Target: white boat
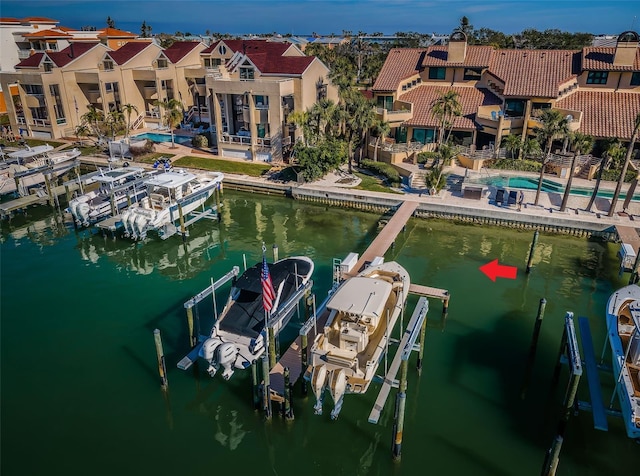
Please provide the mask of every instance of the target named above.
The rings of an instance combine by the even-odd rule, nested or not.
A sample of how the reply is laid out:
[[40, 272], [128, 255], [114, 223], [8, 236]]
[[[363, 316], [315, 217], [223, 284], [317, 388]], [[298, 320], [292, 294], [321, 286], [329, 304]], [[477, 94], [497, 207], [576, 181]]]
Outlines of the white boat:
[[395, 261], [368, 267], [356, 276], [349, 278], [342, 283], [328, 301], [326, 307], [329, 314], [323, 333], [317, 335], [311, 349], [311, 385], [317, 400], [314, 409], [317, 414], [321, 414], [325, 389], [328, 389], [334, 402], [331, 418], [335, 419], [339, 414], [345, 394], [362, 394], [366, 392], [376, 373], [379, 364], [386, 352], [390, 334], [398, 318], [403, 311], [410, 284], [409, 273]]
[[[234, 284], [226, 304], [219, 317], [214, 324], [209, 337], [203, 344], [199, 354], [208, 364], [208, 372], [213, 377], [219, 369], [223, 368], [222, 377], [227, 380], [231, 377], [236, 369], [246, 369], [264, 353], [266, 340], [265, 317], [263, 302], [261, 274], [263, 265], [261, 261], [245, 271]], [[286, 258], [269, 265], [269, 271], [276, 295], [270, 315], [269, 326], [273, 328], [275, 336], [286, 326], [295, 311], [299, 292], [304, 289], [314, 271], [314, 263], [310, 258], [298, 256]]]
[[182, 170], [163, 172], [143, 182], [148, 194], [137, 204], [128, 208], [121, 216], [125, 236], [134, 239], [144, 239], [148, 232], [155, 232], [164, 240], [178, 231], [175, 223], [179, 220], [181, 213], [185, 221], [187, 215], [205, 203], [221, 185], [224, 175], [218, 172], [206, 172], [198, 174], [189, 173]]
[[640, 439], [640, 287], [634, 284], [622, 288], [612, 294], [607, 304], [607, 321], [608, 337], [612, 353], [612, 365], [616, 382], [615, 392], [618, 396], [627, 434], [631, 438]]
[[88, 226], [100, 220], [118, 213], [128, 206], [139, 201], [146, 196], [147, 190], [143, 183], [143, 177], [148, 174], [142, 167], [121, 167], [106, 171], [102, 170], [90, 180], [98, 184], [97, 188], [72, 199], [69, 203], [68, 209], [78, 226]]
[[55, 152], [52, 146], [47, 144], [31, 147], [27, 146], [23, 149], [8, 154], [5, 162], [0, 170], [0, 194], [13, 193], [17, 192], [21, 196], [27, 196], [31, 188], [45, 184], [44, 171], [52, 178], [56, 178], [68, 171], [76, 165], [75, 159], [81, 155], [81, 151], [76, 148], [70, 150]]

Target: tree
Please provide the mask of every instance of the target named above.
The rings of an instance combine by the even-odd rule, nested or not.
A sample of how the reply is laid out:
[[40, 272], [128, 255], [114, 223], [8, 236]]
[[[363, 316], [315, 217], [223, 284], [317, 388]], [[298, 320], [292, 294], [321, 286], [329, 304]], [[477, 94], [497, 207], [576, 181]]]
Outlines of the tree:
[[301, 168], [301, 172], [306, 181], [311, 181], [323, 176], [327, 173], [340, 167], [345, 161], [347, 157], [346, 147], [344, 142], [334, 138], [329, 138], [321, 141], [315, 146], [309, 147], [300, 142], [297, 143], [294, 148], [294, 156], [297, 158], [298, 164]]
[[345, 110], [348, 150], [348, 164], [350, 174], [352, 170], [352, 161], [354, 149], [358, 146], [362, 146], [366, 131], [373, 126], [376, 120], [376, 114], [373, 102], [366, 98], [357, 89], [352, 89], [350, 93], [345, 96]]
[[617, 203], [619, 194], [624, 181], [628, 166], [631, 159], [640, 128], [640, 113], [638, 113], [635, 119], [635, 123], [632, 135], [626, 152], [625, 159], [619, 179], [613, 196], [608, 214], [609, 217], [613, 216]]
[[576, 132], [570, 136], [571, 143], [574, 150], [574, 153], [571, 162], [571, 166], [560, 209], [561, 212], [565, 210], [567, 205], [574, 173], [577, 157], [582, 153], [587, 154], [591, 152], [594, 144], [594, 139], [592, 136]]
[[164, 112], [162, 121], [165, 126], [169, 128], [171, 135], [171, 140], [172, 148], [175, 148], [174, 129], [183, 119], [182, 103], [176, 99], [169, 99], [167, 100], [158, 100], [153, 103], [160, 107]]
[[126, 116], [127, 119], [126, 124], [126, 133], [125, 135], [128, 140], [129, 136], [131, 128], [131, 116], [134, 111], [137, 115], [139, 113], [138, 108], [134, 105], [129, 103], [121, 106], [122, 111]]
[[520, 135], [513, 134], [509, 134], [502, 139], [502, 144], [507, 150], [511, 152], [512, 159], [515, 159], [516, 153], [523, 147], [522, 141]]
[[124, 115], [121, 111], [114, 110], [107, 114], [105, 118], [105, 124], [108, 128], [111, 133], [112, 140], [115, 140], [116, 133], [124, 123]]
[[81, 120], [90, 128], [92, 133], [96, 138], [96, 143], [102, 142], [103, 136], [102, 131], [100, 126], [104, 119], [104, 114], [102, 110], [98, 109], [92, 105], [88, 105], [88, 112], [81, 116]]
[[115, 22], [109, 15], [106, 20], [107, 27], [110, 28], [115, 28]]
[[146, 24], [146, 21], [143, 21], [141, 27], [141, 37], [144, 38], [149, 38], [151, 33], [152, 28], [151, 26]]
[[82, 145], [83, 143], [82, 138], [88, 136], [90, 132], [90, 130], [86, 123], [82, 123], [78, 125], [77, 125], [74, 130], [75, 135], [79, 140], [80, 138], [80, 144]]
[[302, 128], [303, 136], [303, 142], [305, 146], [310, 146], [310, 137], [312, 133], [309, 123], [309, 113], [306, 111], [293, 111], [289, 113], [287, 118], [287, 122], [296, 126]]
[[616, 138], [613, 140], [609, 140], [606, 148], [602, 154], [602, 156], [597, 174], [596, 181], [589, 203], [586, 209], [586, 211], [590, 212], [596, 200], [604, 170], [607, 169], [610, 163], [617, 160], [617, 157], [621, 157], [623, 155], [624, 151], [620, 144], [619, 140]]
[[450, 89], [449, 91], [441, 93], [439, 97], [434, 100], [431, 107], [431, 111], [433, 115], [439, 122], [438, 139], [438, 148], [440, 148], [444, 142], [446, 126], [449, 126], [452, 131], [454, 118], [460, 116], [462, 113], [462, 107], [459, 101], [460, 97], [458, 93]]
[[534, 205], [538, 206], [539, 198], [542, 186], [545, 166], [549, 161], [551, 157], [551, 151], [554, 139], [564, 137], [568, 132], [568, 119], [563, 116], [561, 112], [555, 109], [547, 109], [540, 115], [539, 119], [542, 125], [536, 129], [537, 138], [542, 143], [546, 144], [546, 156], [543, 160], [538, 183]]
[[466, 34], [469, 38], [470, 37], [474, 29], [469, 20], [468, 17], [464, 16], [460, 19], [460, 23], [459, 30]]
[[372, 127], [372, 131], [376, 137], [376, 141], [374, 151], [374, 156], [373, 160], [377, 162], [377, 156], [380, 140], [387, 136], [391, 130], [390, 125], [387, 121], [382, 121], [377, 118]]

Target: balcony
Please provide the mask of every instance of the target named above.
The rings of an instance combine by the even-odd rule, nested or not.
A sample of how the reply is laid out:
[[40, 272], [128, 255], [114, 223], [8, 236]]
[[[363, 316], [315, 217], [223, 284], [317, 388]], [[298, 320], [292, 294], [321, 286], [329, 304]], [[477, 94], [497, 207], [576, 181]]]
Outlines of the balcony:
[[522, 129], [524, 122], [524, 118], [520, 116], [509, 116], [505, 114], [499, 106], [479, 106], [476, 113], [476, 122], [484, 128], [490, 130], [487, 132], [497, 132], [499, 128], [501, 131], [509, 133], [516, 129]]
[[[219, 139], [219, 143], [225, 144], [242, 145], [249, 146], [252, 144], [251, 137], [247, 135], [231, 135], [223, 132]], [[263, 148], [271, 148], [274, 141], [274, 139], [270, 137], [261, 138], [255, 138], [255, 146]], [[291, 137], [284, 137], [282, 140], [282, 146], [291, 145]]]
[[[568, 120], [568, 127], [570, 132], [574, 132], [579, 129], [582, 119], [583, 115], [582, 111], [571, 110], [567, 109], [552, 108], [552, 110], [556, 110], [560, 112], [560, 114]], [[529, 129], [540, 127], [541, 122], [538, 118], [542, 113], [543, 110], [536, 110], [538, 111], [533, 111], [527, 125]]]
[[393, 127], [409, 120], [413, 117], [413, 104], [408, 102], [398, 100], [393, 103], [393, 110], [387, 110], [383, 108], [377, 108], [375, 112], [380, 116], [382, 121], [386, 121]]
[[154, 86], [147, 86], [142, 88], [142, 95], [145, 100], [157, 100], [158, 98], [157, 92], [157, 88]]
[[86, 91], [86, 96], [88, 101], [92, 104], [101, 103], [102, 101], [101, 94], [99, 89], [92, 89]]

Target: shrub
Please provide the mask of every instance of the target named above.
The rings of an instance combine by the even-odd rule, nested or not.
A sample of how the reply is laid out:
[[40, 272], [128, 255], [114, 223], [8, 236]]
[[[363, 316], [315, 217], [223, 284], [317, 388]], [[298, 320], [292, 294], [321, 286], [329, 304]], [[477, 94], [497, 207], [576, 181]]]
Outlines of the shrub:
[[375, 173], [383, 176], [392, 184], [398, 184], [401, 182], [400, 175], [396, 169], [389, 164], [383, 162], [379, 162], [370, 160], [363, 160], [361, 164], [362, 167]]
[[510, 159], [498, 159], [491, 161], [485, 162], [485, 167], [494, 169], [507, 170], [513, 170], [527, 172], [539, 172], [542, 165], [540, 162], [528, 160]]
[[209, 144], [209, 141], [205, 134], [200, 134], [195, 136], [192, 139], [192, 143], [194, 147], [199, 148], [207, 148]]
[[[613, 170], [605, 169], [602, 174], [602, 180], [614, 181], [617, 182], [620, 177], [621, 170]], [[625, 177], [624, 182], [630, 182], [636, 178], [637, 172], [632, 170], [627, 170]]]
[[428, 162], [429, 160], [438, 158], [439, 157], [437, 152], [431, 151], [424, 151], [426, 152], [421, 152], [417, 154], [417, 163], [420, 164], [424, 164]]
[[155, 152], [155, 143], [150, 140], [146, 140], [143, 144], [137, 143], [130, 145], [130, 151], [133, 158], [145, 155], [150, 153]]

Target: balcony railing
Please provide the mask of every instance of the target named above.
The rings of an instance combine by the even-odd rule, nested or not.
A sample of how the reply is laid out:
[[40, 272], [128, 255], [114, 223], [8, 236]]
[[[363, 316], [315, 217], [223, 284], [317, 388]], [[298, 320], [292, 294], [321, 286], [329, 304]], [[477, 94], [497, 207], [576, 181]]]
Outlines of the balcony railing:
[[[232, 135], [223, 133], [219, 139], [219, 143], [242, 145], [251, 145], [252, 141], [250, 136], [242, 135]], [[259, 138], [259, 137], [255, 139], [255, 145], [259, 147], [263, 147], [268, 148], [272, 147], [272, 138]], [[291, 145], [291, 137], [284, 137], [282, 140], [282, 146]]]
[[38, 127], [49, 127], [51, 126], [51, 122], [49, 120], [45, 119], [37, 119], [35, 118], [31, 120], [30, 125]]

